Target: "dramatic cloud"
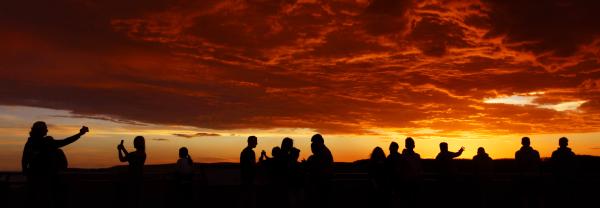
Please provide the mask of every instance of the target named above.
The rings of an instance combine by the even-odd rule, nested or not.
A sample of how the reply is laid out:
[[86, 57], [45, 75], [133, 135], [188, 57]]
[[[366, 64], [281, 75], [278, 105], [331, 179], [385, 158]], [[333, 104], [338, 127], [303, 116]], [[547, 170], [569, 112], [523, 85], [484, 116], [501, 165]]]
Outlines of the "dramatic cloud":
[[[294, 128], [304, 128], [326, 133], [355, 134], [381, 134], [385, 132], [401, 132], [419, 135], [461, 135], [464, 131], [485, 134], [583, 132], [600, 131], [600, 41], [599, 4], [595, 1], [554, 1], [532, 2], [496, 0], [471, 1], [347, 0], [324, 1], [292, 0], [287, 1], [257, 0], [189, 1], [185, 0], [119, 1], [84, 1], [60, 0], [50, 2], [28, 1], [7, 1], [0, 9], [0, 78], [0, 104], [43, 107], [70, 111], [82, 118], [97, 118], [120, 122], [191, 126], [211, 130]], [[210, 136], [180, 134], [184, 137]]]
[[171, 134], [174, 136], [186, 138], [203, 137], [211, 137], [222, 136], [219, 134], [214, 133], [210, 133], [198, 132], [200, 133], [189, 134], [179, 133]]

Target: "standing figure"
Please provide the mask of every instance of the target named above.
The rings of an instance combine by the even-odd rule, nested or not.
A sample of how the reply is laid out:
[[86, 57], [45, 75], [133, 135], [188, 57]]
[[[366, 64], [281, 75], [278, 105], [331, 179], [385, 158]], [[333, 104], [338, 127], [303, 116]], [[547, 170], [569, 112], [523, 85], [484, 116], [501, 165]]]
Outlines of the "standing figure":
[[313, 154], [310, 156], [306, 162], [306, 170], [308, 175], [309, 185], [308, 191], [310, 204], [311, 207], [329, 207], [329, 203], [332, 185], [333, 173], [333, 158], [330, 151], [324, 144], [324, 140], [320, 134], [317, 134], [312, 137], [311, 150]]
[[542, 184], [540, 179], [541, 175], [540, 169], [541, 161], [540, 156], [538, 151], [533, 149], [530, 145], [530, 137], [523, 137], [521, 140], [522, 147], [515, 153], [515, 160], [517, 168], [518, 174], [516, 180], [517, 185], [517, 189], [521, 198], [522, 207], [539, 207], [541, 202], [539, 191], [539, 186]]
[[474, 183], [479, 200], [480, 207], [488, 207], [487, 203], [490, 190], [490, 184], [492, 180], [493, 166], [492, 162], [492, 158], [486, 153], [484, 147], [479, 147], [477, 153], [472, 160], [473, 164], [474, 176]]
[[282, 175], [279, 194], [284, 194], [286, 195], [280, 198], [285, 200], [281, 203], [285, 207], [296, 207], [300, 191], [300, 184], [302, 180], [298, 161], [300, 150], [293, 146], [293, 139], [287, 137], [282, 140], [281, 149], [280, 156], [281, 154], [281, 167], [280, 165]]
[[574, 185], [575, 181], [574, 178], [576, 174], [577, 170], [577, 166], [576, 157], [575, 153], [568, 147], [568, 139], [565, 137], [561, 137], [559, 140], [559, 148], [552, 153], [550, 160], [552, 167], [554, 177], [556, 186], [555, 191], [552, 192], [557, 196], [553, 197], [556, 207], [578, 207], [573, 204], [568, 204], [571, 202], [575, 202], [578, 200], [574, 200], [573, 193], [576, 189]]
[[405, 140], [405, 148], [402, 152], [402, 176], [403, 186], [400, 190], [402, 201], [404, 201], [407, 207], [417, 207], [420, 200], [419, 200], [421, 188], [421, 182], [422, 170], [420, 154], [416, 153], [414, 150], [415, 146], [415, 142], [413, 138], [407, 137]]
[[371, 206], [376, 207], [387, 207], [386, 204], [389, 200], [387, 196], [387, 182], [386, 159], [386, 155], [381, 147], [375, 147], [372, 152], [369, 161], [368, 174], [372, 185], [372, 189]]
[[438, 162], [438, 166], [440, 174], [444, 177], [451, 177], [455, 174], [456, 170], [454, 166], [453, 159], [460, 156], [463, 152], [465, 147], [461, 147], [458, 152], [450, 152], [448, 149], [448, 144], [445, 142], [443, 142], [439, 144], [440, 151], [436, 157], [436, 161]]
[[176, 164], [175, 183], [175, 187], [174, 194], [175, 204], [179, 206], [191, 205], [193, 201], [193, 189], [194, 167], [194, 163], [186, 147], [181, 147], [179, 150], [179, 158]]
[[247, 145], [242, 151], [240, 155], [240, 168], [241, 184], [242, 194], [241, 207], [256, 207], [255, 181], [257, 169], [256, 161], [256, 157], [255, 153], [253, 149], [257, 146], [257, 136], [249, 136], [247, 139]]
[[127, 193], [127, 204], [131, 207], [142, 207], [141, 200], [143, 181], [143, 172], [144, 164], [146, 159], [145, 144], [145, 140], [143, 136], [136, 136], [134, 139], [134, 145], [135, 151], [131, 152], [127, 151], [124, 145], [124, 141], [122, 139], [120, 144], [117, 146], [119, 159], [122, 162], [128, 162], [128, 171], [126, 179]]
[[401, 182], [402, 156], [399, 152], [399, 145], [395, 142], [391, 142], [389, 146], [389, 154], [386, 159], [386, 169], [388, 181], [389, 182], [388, 187], [388, 191], [394, 199], [398, 193], [397, 193], [401, 186]]
[[[454, 187], [459, 185], [459, 188], [463, 188], [457, 182], [457, 171], [454, 162], [454, 158], [458, 157], [464, 152], [464, 147], [462, 147], [456, 152], [452, 152], [448, 150], [448, 145], [445, 141], [439, 144], [440, 151], [436, 157], [436, 161], [439, 173], [438, 183], [439, 187], [438, 189], [440, 192], [441, 200], [437, 201], [437, 203], [449, 203], [451, 204], [456, 203], [457, 198], [457, 192], [461, 189], [456, 188], [452, 192], [444, 191], [447, 187]], [[442, 204], [438, 204], [441, 206]]]
[[77, 134], [62, 140], [55, 140], [52, 136], [47, 136], [48, 130], [46, 123], [42, 121], [38, 121], [33, 124], [29, 133], [30, 136], [24, 147], [21, 164], [23, 173], [27, 178], [27, 201], [26, 206], [34, 207], [62, 207], [66, 206], [67, 198], [67, 189], [66, 184], [59, 173], [66, 170], [68, 166], [68, 162], [64, 153], [60, 148], [76, 141], [90, 130], [84, 125]]

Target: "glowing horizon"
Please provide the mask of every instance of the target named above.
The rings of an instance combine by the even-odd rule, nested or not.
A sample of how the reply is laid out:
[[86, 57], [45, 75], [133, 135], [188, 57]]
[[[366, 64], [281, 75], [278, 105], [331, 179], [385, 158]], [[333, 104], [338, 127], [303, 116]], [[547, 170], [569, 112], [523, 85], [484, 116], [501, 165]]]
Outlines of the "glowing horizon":
[[[269, 130], [247, 129], [232, 131], [201, 129], [193, 127], [156, 125], [142, 123], [106, 120], [101, 117], [80, 118], [66, 111], [41, 108], [16, 106], [0, 106], [0, 133], [5, 137], [0, 142], [0, 170], [19, 171], [21, 152], [28, 135], [29, 127], [34, 121], [43, 120], [49, 124], [49, 134], [57, 139], [61, 139], [76, 133], [81, 125], [87, 125], [92, 130], [80, 140], [64, 148], [71, 168], [101, 168], [122, 165], [116, 158], [116, 146], [122, 138], [126, 143], [126, 147], [132, 148], [131, 142], [136, 135], [146, 136], [148, 160], [146, 164], [161, 164], [174, 163], [177, 158], [177, 150], [186, 145], [195, 161], [201, 163], [230, 162], [238, 162], [239, 152], [245, 147], [247, 135], [256, 135], [259, 139], [259, 145], [255, 150], [258, 154], [262, 149], [270, 153], [272, 147], [279, 146], [283, 137], [293, 137], [295, 146], [301, 150], [301, 158], [307, 158], [310, 154], [310, 138], [316, 131], [309, 129], [273, 129]], [[434, 158], [438, 151], [439, 142], [448, 142], [451, 150], [455, 151], [463, 145], [467, 148], [460, 158], [469, 159], [473, 157], [478, 147], [484, 147], [493, 159], [513, 158], [515, 152], [520, 146], [520, 137], [525, 136], [532, 137], [532, 146], [539, 151], [542, 157], [549, 157], [552, 151], [556, 148], [559, 137], [566, 136], [570, 139], [570, 147], [579, 155], [591, 155], [600, 156], [600, 147], [595, 139], [600, 136], [600, 132], [584, 133], [512, 135], [474, 135], [464, 131], [462, 135], [435, 136], [437, 132], [428, 129], [421, 129], [413, 132], [414, 134], [400, 133], [396, 130], [380, 131], [379, 135], [353, 135], [325, 134], [326, 143], [332, 151], [337, 162], [351, 162], [367, 158], [374, 147], [380, 146], [388, 153], [387, 147], [392, 140], [403, 146], [404, 138], [410, 136], [416, 139], [416, 150], [424, 158]]]

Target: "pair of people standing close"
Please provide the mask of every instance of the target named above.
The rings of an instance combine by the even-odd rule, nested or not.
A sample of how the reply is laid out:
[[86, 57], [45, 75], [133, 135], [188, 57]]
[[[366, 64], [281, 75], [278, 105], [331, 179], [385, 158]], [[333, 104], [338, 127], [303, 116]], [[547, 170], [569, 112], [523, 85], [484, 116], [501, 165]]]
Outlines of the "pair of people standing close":
[[373, 189], [372, 200], [376, 206], [383, 206], [388, 207], [398, 203], [397, 200], [403, 201], [409, 207], [416, 204], [418, 200], [417, 198], [420, 187], [420, 179], [422, 171], [421, 166], [420, 155], [414, 151], [415, 143], [411, 136], [405, 139], [405, 149], [403, 149], [402, 154], [399, 151], [399, 146], [396, 142], [392, 142], [389, 147], [390, 154], [386, 157], [382, 148], [377, 147], [372, 151], [369, 166], [369, 174]]

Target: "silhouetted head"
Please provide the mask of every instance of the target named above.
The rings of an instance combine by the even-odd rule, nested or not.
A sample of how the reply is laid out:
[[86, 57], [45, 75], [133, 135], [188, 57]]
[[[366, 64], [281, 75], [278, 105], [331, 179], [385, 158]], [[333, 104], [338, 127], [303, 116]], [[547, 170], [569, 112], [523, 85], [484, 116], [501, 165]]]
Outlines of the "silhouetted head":
[[564, 137], [561, 137], [559, 140], [559, 146], [562, 147], [567, 147], [568, 145], [568, 138]]
[[255, 148], [257, 145], [257, 137], [255, 136], [249, 136], [247, 139], [248, 146], [252, 148]]
[[290, 154], [292, 161], [297, 161], [299, 158], [300, 154], [300, 150], [295, 148], [292, 148], [290, 152]]
[[282, 140], [281, 149], [286, 150], [291, 150], [293, 147], [293, 140], [291, 138], [287, 137], [286, 137]]
[[530, 138], [528, 137], [523, 137], [521, 143], [522, 145], [527, 147], [530, 146]]
[[322, 135], [318, 134], [316, 134], [312, 136], [311, 141], [313, 143], [324, 144], [324, 137], [323, 139]]
[[440, 151], [443, 152], [447, 152], [448, 150], [448, 144], [445, 142], [441, 142], [439, 145]]
[[179, 157], [182, 158], [187, 158], [188, 156], [188, 149], [185, 147], [181, 147], [179, 150]]
[[380, 161], [385, 160], [386, 157], [384, 152], [382, 148], [380, 147], [375, 147], [372, 152], [371, 155], [370, 160], [373, 161]]
[[271, 153], [272, 157], [278, 158], [280, 156], [281, 148], [276, 146], [277, 147], [273, 147]]
[[406, 149], [410, 149], [411, 150], [415, 148], [415, 142], [412, 137], [407, 137], [405, 140], [405, 147]]
[[40, 138], [46, 136], [48, 131], [46, 123], [42, 121], [38, 121], [34, 123], [31, 128], [30, 133], [29, 133], [31, 138]]
[[483, 147], [479, 147], [477, 151], [477, 154], [481, 155], [482, 154], [486, 154], [485, 149]]
[[396, 142], [391, 142], [389, 146], [389, 149], [390, 153], [394, 152], [398, 152], [399, 146]]
[[145, 140], [143, 136], [136, 136], [134, 139], [134, 147], [137, 151], [138, 150], [144, 151], [145, 149]]

